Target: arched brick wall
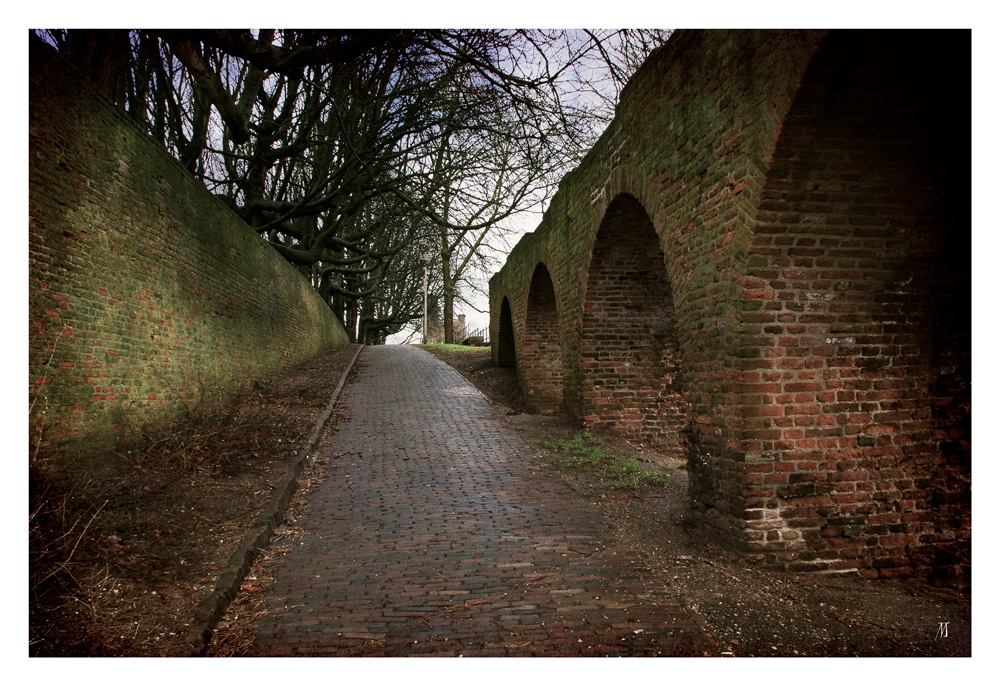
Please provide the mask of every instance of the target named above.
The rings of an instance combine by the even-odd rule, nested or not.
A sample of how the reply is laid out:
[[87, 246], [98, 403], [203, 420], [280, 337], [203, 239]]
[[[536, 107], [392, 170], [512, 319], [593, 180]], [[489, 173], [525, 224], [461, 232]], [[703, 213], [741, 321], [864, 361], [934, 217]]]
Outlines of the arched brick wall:
[[541, 262], [535, 270], [530, 283], [525, 318], [523, 357], [522, 365], [527, 405], [537, 412], [544, 414], [558, 414], [562, 408], [562, 367], [559, 328], [555, 291], [547, 268]]
[[585, 426], [595, 430], [612, 431], [640, 439], [683, 454], [682, 435], [689, 418], [681, 391], [680, 366], [672, 293], [655, 229], [641, 204], [632, 196], [620, 195], [610, 203], [598, 231], [590, 260], [583, 304], [583, 317], [579, 348], [581, 415]]
[[[692, 504], [703, 527], [749, 557], [796, 570], [857, 570], [866, 576], [940, 573], [952, 577], [967, 573], [970, 532], [970, 349], [969, 32], [679, 31], [639, 69], [624, 91], [614, 121], [578, 168], [566, 176], [536, 231], [523, 237], [490, 285], [494, 341], [503, 298], [509, 300], [519, 364], [529, 334], [529, 289], [536, 266], [544, 261], [553, 285], [559, 322], [564, 411], [592, 427], [652, 438], [676, 433], [687, 453]], [[623, 331], [658, 309], [653, 319], [674, 333], [684, 413], [635, 370], [639, 360], [653, 368], [655, 353], [640, 353], [646, 333]], [[626, 255], [658, 261], [663, 271], [627, 265]], [[610, 297], [620, 297], [621, 314], [609, 315]]]
[[[742, 378], [741, 398], [759, 397], [761, 406], [745, 413], [745, 447], [754, 457], [754, 471], [745, 475], [750, 540], [773, 559], [786, 558], [789, 550], [808, 549], [814, 565], [824, 568], [857, 568], [859, 557], [891, 561], [883, 574], [946, 573], [968, 555], [970, 472], [965, 458], [969, 447], [968, 304], [961, 306], [961, 294], [969, 294], [967, 196], [955, 177], [968, 180], [969, 169], [952, 150], [957, 143], [940, 125], [948, 119], [926, 97], [935, 73], [921, 56], [926, 45], [919, 34], [900, 34], [889, 44], [877, 32], [828, 35], [806, 75], [782, 129], [761, 196], [743, 287], [743, 342], [760, 349]], [[942, 541], [942, 530], [956, 530]]]

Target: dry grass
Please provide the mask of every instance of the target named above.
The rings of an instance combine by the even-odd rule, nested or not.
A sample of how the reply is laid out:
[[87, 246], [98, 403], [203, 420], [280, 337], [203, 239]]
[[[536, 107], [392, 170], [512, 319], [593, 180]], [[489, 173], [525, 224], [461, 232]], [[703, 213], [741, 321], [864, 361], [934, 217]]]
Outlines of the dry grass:
[[274, 485], [284, 476], [332, 394], [357, 347], [345, 346], [316, 356], [260, 382], [244, 386], [229, 402], [205, 403], [191, 409], [177, 422], [131, 428], [130, 438], [102, 461], [69, 464], [60, 470], [40, 469], [33, 459], [30, 478], [30, 655], [180, 655], [189, 650], [186, 640], [196, 606], [213, 591], [216, 574], [226, 566], [240, 539], [269, 500]]

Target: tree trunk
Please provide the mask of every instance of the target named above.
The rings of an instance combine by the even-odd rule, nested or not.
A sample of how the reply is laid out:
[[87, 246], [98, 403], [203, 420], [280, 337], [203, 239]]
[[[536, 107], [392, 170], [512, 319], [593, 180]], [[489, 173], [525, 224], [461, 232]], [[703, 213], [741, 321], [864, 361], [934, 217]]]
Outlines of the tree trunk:
[[447, 228], [441, 227], [442, 245], [442, 262], [443, 296], [444, 301], [443, 314], [444, 340], [446, 344], [454, 343], [453, 309], [454, 303], [454, 285], [451, 276], [451, 254], [449, 250]]
[[352, 300], [347, 303], [345, 318], [345, 328], [349, 337], [349, 342], [353, 344], [358, 342], [357, 333], [358, 309], [358, 305], [357, 300]]

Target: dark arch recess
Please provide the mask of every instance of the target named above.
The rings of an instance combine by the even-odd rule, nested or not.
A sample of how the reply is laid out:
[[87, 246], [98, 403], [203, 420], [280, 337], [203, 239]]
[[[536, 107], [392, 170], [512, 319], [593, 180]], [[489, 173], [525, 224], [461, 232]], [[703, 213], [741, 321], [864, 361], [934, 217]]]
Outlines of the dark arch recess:
[[499, 324], [497, 350], [497, 365], [502, 368], [517, 369], [513, 323], [510, 304], [508, 299], [505, 295], [502, 301]]
[[[767, 486], [745, 502], [760, 509], [780, 501], [784, 520], [795, 528], [789, 548], [805, 540], [818, 560], [886, 559], [878, 575], [895, 565], [950, 576], [970, 561], [970, 502], [971, 312], [969, 187], [971, 176], [968, 97], [968, 32], [911, 32], [833, 31], [824, 40], [783, 123], [754, 224], [747, 273], [756, 293], [769, 296], [758, 310], [756, 341], [768, 353], [770, 391], [761, 400], [780, 409], [769, 416], [746, 414], [744, 435], [768, 437], [758, 443], [798, 469], [792, 476], [802, 483], [838, 483], [845, 474], [859, 475], [858, 491], [878, 492], [874, 500], [833, 502], [818, 518], [813, 507], [795, 500], [790, 485]], [[905, 531], [911, 535], [905, 548], [887, 549], [884, 535], [847, 540], [825, 534], [831, 523], [867, 533]], [[933, 36], [935, 51], [925, 49]]]

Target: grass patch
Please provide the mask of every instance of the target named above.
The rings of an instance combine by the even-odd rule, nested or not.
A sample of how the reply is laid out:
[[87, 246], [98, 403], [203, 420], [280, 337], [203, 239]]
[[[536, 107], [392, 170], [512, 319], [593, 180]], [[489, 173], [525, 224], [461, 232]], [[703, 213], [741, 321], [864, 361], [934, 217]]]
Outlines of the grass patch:
[[635, 490], [644, 485], [664, 487], [670, 482], [665, 475], [645, 469], [632, 455], [611, 453], [604, 449], [600, 440], [588, 433], [575, 435], [572, 439], [566, 440], [546, 441], [541, 444], [543, 448], [569, 454], [571, 457], [563, 461], [563, 465], [596, 472], [614, 479], [617, 485], [622, 489]]
[[421, 344], [417, 346], [430, 351], [438, 351], [450, 353], [468, 353], [481, 352], [487, 346], [477, 346], [457, 344]]

